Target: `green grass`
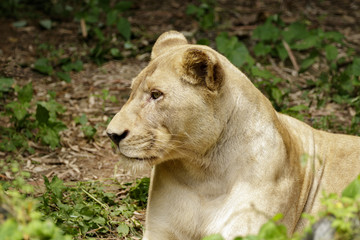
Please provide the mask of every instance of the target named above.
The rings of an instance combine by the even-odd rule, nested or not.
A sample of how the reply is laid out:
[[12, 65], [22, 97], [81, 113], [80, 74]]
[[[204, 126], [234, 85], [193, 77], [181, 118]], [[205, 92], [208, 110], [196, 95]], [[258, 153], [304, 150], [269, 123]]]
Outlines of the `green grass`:
[[141, 209], [137, 203], [137, 199], [131, 198], [129, 186], [119, 184], [112, 187], [118, 187], [117, 191], [128, 191], [123, 199], [118, 199], [115, 194], [106, 190], [105, 185], [98, 182], [79, 182], [74, 186], [68, 186], [55, 176], [50, 182], [46, 177], [45, 180], [46, 191], [41, 197], [40, 205], [39, 209], [43, 214], [49, 218], [66, 233], [73, 236], [82, 238], [93, 237], [99, 238], [102, 236], [124, 237], [129, 238], [132, 236], [141, 236], [143, 230], [141, 223], [134, 218], [134, 211]]
[[10, 127], [6, 127], [0, 126], [0, 150], [5, 152], [26, 151], [32, 153], [35, 151], [28, 144], [29, 140], [42, 143], [49, 146], [53, 149], [60, 146], [60, 137], [59, 133], [66, 128], [66, 125], [57, 117], [67, 110], [55, 100], [56, 95], [53, 91], [48, 93], [49, 100], [33, 102], [33, 88], [31, 83], [30, 83], [22, 87], [16, 85], [12, 86], [2, 86], [2, 92], [10, 97], [11, 97], [10, 90], [16, 93], [16, 96], [13, 96], [12, 100], [5, 104], [5, 111], [1, 115], [9, 120]]
[[[12, 172], [13, 181], [1, 181], [0, 190], [0, 203], [5, 219], [0, 226], [0, 239], [14, 240], [19, 239], [50, 239], [79, 239], [102, 238], [130, 239], [141, 238], [143, 230], [142, 224], [134, 215], [134, 211], [142, 211], [146, 205], [149, 179], [145, 178], [138, 180], [137, 184], [130, 183], [122, 184], [110, 179], [107, 183], [93, 182], [79, 182], [72, 184], [67, 184], [55, 176], [50, 180], [44, 176], [45, 190], [37, 189], [26, 183], [29, 173], [21, 171], [17, 161], [9, 158], [0, 162], [0, 173]], [[123, 192], [119, 197], [115, 194], [119, 192]]]

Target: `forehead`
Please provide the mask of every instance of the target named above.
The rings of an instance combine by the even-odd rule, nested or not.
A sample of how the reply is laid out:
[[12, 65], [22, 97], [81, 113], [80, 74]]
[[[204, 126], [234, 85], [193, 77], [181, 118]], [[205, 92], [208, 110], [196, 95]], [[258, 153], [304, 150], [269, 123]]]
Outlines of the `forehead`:
[[133, 79], [131, 86], [132, 90], [134, 91], [140, 86], [144, 84], [148, 85], [159, 84], [172, 77], [176, 75], [177, 71], [176, 72], [177, 68], [175, 66], [179, 63], [176, 58], [175, 58], [171, 56], [161, 56], [151, 61], [147, 67], [142, 70], [138, 76]]

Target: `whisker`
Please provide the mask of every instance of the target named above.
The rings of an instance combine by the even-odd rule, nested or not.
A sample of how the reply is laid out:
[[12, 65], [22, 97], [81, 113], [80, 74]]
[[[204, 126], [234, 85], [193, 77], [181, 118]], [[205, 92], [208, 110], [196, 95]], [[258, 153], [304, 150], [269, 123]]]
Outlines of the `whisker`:
[[161, 152], [162, 151], [168, 154], [171, 152], [169, 151], [173, 151], [180, 154], [182, 156], [190, 158], [192, 158], [195, 156], [185, 153], [188, 152], [192, 152], [196, 154], [197, 156], [197, 153], [190, 150], [186, 148], [179, 149], [179, 147], [182, 147], [186, 144], [182, 142], [181, 141], [182, 145], [177, 145], [179, 146], [175, 147], [170, 146], [170, 148], [168, 143], [167, 146], [163, 148], [161, 148]]
[[152, 136], [151, 138], [143, 139], [134, 139], [136, 140], [129, 139], [129, 143], [134, 144], [139, 144], [147, 142], [153, 140]]

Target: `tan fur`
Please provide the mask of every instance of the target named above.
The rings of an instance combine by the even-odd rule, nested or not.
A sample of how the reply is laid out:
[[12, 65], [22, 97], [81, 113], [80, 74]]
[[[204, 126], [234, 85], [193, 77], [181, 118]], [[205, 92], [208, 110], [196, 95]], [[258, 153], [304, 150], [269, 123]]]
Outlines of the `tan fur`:
[[[195, 240], [214, 233], [221, 233], [226, 239], [257, 232], [262, 224], [277, 213], [283, 213], [282, 223], [286, 225], [290, 234], [303, 228], [304, 221], [300, 220], [302, 212], [315, 213], [320, 209], [319, 200], [323, 191], [340, 193], [344, 187], [360, 173], [360, 137], [326, 133], [313, 128], [293, 118], [276, 112], [269, 101], [253, 85], [244, 74], [235, 67], [224, 57], [208, 47], [188, 44], [182, 34], [173, 31], [163, 34], [157, 41], [153, 49], [151, 63], [133, 80], [131, 97], [110, 123], [107, 130], [109, 134], [120, 134], [129, 131], [119, 144], [120, 160], [135, 165], [153, 165], [144, 239], [151, 240]], [[150, 98], [154, 90], [164, 93], [157, 99]]]

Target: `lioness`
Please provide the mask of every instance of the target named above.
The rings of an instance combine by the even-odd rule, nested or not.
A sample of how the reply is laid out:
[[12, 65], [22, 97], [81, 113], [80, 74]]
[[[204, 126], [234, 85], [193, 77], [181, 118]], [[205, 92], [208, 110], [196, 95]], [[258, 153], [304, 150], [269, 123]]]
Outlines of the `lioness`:
[[120, 158], [127, 163], [153, 165], [147, 212], [146, 229], [143, 238], [147, 240], [195, 240], [214, 233], [220, 233], [228, 240], [236, 236], [256, 233], [262, 224], [277, 213], [283, 213], [282, 223], [287, 226], [289, 234], [302, 229], [304, 222], [299, 218], [303, 212], [314, 213], [320, 209], [319, 201], [322, 191], [339, 193], [352, 180], [360, 173], [360, 137], [328, 133], [317, 130], [291, 117], [276, 112], [269, 101], [249, 80], [243, 73], [229, 62], [226, 58], [209, 47], [189, 44], [183, 35], [173, 30], [160, 36], [153, 47], [150, 64], [132, 81], [132, 92], [128, 101], [111, 121], [107, 129], [108, 134], [115, 144], [119, 146]]

